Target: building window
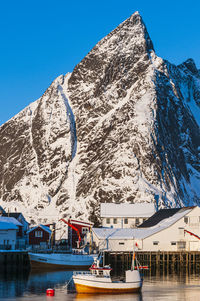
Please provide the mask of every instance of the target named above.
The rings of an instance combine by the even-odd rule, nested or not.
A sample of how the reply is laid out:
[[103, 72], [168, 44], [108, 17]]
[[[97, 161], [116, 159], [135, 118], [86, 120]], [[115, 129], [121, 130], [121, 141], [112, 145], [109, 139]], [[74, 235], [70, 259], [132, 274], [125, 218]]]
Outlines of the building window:
[[43, 236], [43, 232], [41, 231], [35, 231], [35, 237], [42, 238]]
[[184, 241], [181, 241], [177, 242], [178, 246], [178, 250], [185, 250], [186, 246], [186, 242]]
[[135, 223], [137, 225], [139, 225], [139, 218], [136, 218]]
[[124, 242], [119, 242], [119, 245], [124, 245]]
[[183, 237], [184, 233], [184, 228], [181, 227], [177, 229], [179, 229], [179, 235], [182, 235]]
[[158, 245], [160, 243], [158, 241], [154, 241], [153, 244], [154, 245]]
[[106, 221], [107, 224], [110, 224], [110, 218], [107, 218]]
[[85, 234], [89, 232], [89, 229], [86, 227], [82, 227], [82, 234]]
[[184, 223], [188, 224], [189, 218], [188, 217], [184, 217]]
[[124, 220], [124, 224], [128, 224], [128, 218], [125, 218]]
[[144, 222], [148, 219], [145, 218], [143, 218], [143, 222]]
[[113, 224], [117, 224], [117, 218], [114, 218], [113, 220]]
[[176, 245], [176, 242], [171, 242], [171, 245]]

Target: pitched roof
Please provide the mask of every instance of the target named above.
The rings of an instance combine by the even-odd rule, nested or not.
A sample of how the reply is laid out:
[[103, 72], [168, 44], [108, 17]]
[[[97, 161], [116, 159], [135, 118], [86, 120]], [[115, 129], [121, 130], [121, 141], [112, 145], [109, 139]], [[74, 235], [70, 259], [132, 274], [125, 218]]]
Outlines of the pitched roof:
[[0, 210], [2, 213], [6, 213], [2, 206], [0, 206]]
[[100, 239], [104, 240], [109, 239], [109, 240], [126, 239], [142, 239], [159, 231], [153, 230], [155, 231], [150, 230], [152, 231], [146, 230], [145, 232], [144, 229], [130, 228], [93, 228], [92, 230], [96, 236]]
[[138, 203], [134, 204], [124, 203], [119, 204], [113, 203], [101, 203], [101, 217], [149, 217], [155, 213], [155, 207], [153, 203]]
[[38, 228], [40, 228], [44, 230], [44, 231], [49, 233], [50, 235], [51, 233], [52, 232], [48, 226], [42, 225], [40, 225], [42, 224], [38, 225], [32, 228], [28, 231], [27, 230], [27, 234], [33, 231]]
[[173, 216], [174, 215], [181, 210], [182, 211], [194, 208], [195, 207], [186, 207], [182, 208], [178, 208], [166, 209], [161, 209], [158, 211], [147, 220], [137, 227], [140, 228], [146, 228], [154, 226], [161, 222], [163, 220]]
[[15, 224], [7, 222], [0, 221], [0, 230], [18, 230], [18, 228]]
[[16, 218], [12, 217], [10, 217], [0, 216], [0, 222], [9, 223], [13, 224], [17, 226], [23, 226]]

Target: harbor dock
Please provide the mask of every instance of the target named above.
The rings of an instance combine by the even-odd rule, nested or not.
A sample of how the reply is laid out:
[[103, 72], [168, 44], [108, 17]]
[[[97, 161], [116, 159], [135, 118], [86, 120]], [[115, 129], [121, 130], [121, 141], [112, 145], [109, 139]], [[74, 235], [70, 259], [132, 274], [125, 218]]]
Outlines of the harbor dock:
[[[152, 251], [147, 252], [143, 251], [136, 251], [138, 261], [144, 266], [148, 266], [149, 270], [159, 269], [166, 270], [175, 270], [186, 269], [191, 270], [200, 271], [200, 251], [167, 251], [161, 252], [157, 251], [152, 252]], [[133, 252], [105, 252], [105, 264], [110, 264], [113, 270], [118, 270], [119, 272], [130, 268], [132, 260]]]
[[30, 267], [30, 263], [29, 256], [27, 251], [17, 250], [0, 250], [0, 261], [1, 269], [6, 268], [12, 268], [29, 269]]

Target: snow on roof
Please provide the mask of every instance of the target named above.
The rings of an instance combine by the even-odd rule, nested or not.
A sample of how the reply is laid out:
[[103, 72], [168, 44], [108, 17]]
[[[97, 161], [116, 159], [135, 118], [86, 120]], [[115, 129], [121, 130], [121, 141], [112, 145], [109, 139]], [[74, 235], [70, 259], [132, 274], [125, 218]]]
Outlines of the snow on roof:
[[0, 206], [0, 210], [2, 213], [6, 213], [2, 206]]
[[177, 213], [170, 217], [163, 220], [155, 226], [147, 228], [97, 228], [93, 228], [93, 231], [99, 239], [114, 239], [112, 240], [119, 239], [143, 239], [148, 237], [169, 227], [175, 223], [180, 219], [189, 213], [193, 208], [189, 207], [189, 209], [185, 208], [183, 208], [177, 212]]
[[0, 221], [0, 230], [18, 230], [18, 229], [17, 225], [16, 225], [12, 223]]
[[155, 207], [153, 203], [143, 203], [131, 204], [123, 203], [119, 204], [111, 203], [101, 203], [101, 217], [148, 217], [152, 216], [155, 212]]
[[15, 225], [18, 226], [23, 226], [16, 218], [12, 217], [10, 217], [0, 216], [0, 222], [10, 223]]
[[43, 225], [39, 224], [41, 225], [38, 225], [32, 228], [28, 231], [27, 230], [27, 234], [33, 231], [38, 228], [40, 228], [49, 233], [50, 235], [51, 233], [52, 232], [48, 226]]
[[72, 224], [74, 224], [86, 226], [92, 226], [94, 223], [87, 221], [83, 221], [72, 219], [71, 219], [68, 221]]

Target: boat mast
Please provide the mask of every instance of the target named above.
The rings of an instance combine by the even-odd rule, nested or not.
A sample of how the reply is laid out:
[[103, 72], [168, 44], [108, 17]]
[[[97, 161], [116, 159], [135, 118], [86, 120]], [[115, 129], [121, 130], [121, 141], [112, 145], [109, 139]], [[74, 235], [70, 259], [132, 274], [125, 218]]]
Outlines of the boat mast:
[[135, 250], [134, 237], [133, 239], [133, 254], [132, 259], [131, 270], [134, 270], [135, 268]]

